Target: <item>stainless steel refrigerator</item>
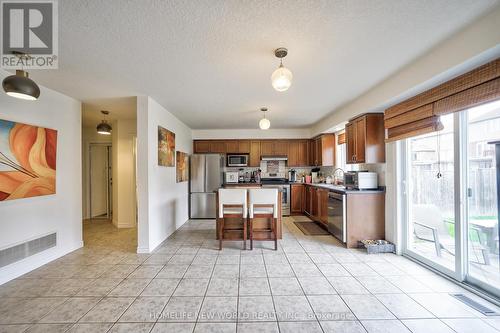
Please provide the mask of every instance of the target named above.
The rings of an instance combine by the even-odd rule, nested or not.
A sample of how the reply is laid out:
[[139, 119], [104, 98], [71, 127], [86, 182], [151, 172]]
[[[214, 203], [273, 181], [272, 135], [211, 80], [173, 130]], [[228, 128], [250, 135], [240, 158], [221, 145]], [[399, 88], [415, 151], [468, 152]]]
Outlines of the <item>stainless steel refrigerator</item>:
[[192, 154], [190, 160], [190, 218], [197, 219], [212, 219], [216, 217], [216, 196], [215, 192], [222, 186], [223, 176], [223, 164], [224, 160], [222, 155], [216, 154]]

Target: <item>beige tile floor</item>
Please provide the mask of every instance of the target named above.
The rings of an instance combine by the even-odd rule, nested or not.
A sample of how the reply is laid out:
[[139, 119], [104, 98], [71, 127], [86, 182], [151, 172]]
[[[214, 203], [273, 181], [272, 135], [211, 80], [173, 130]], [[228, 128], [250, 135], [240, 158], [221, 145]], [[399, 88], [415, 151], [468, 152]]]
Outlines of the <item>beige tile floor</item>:
[[366, 255], [362, 250], [348, 250], [342, 247], [330, 236], [305, 237], [292, 223], [295, 218], [286, 218], [283, 238], [277, 251], [272, 250], [272, 242], [257, 243], [253, 251], [240, 251], [241, 242], [225, 242], [223, 251], [217, 251], [218, 244], [214, 239], [214, 221], [189, 221], [151, 254], [136, 254], [136, 229], [117, 230], [107, 221], [86, 222], [84, 226], [84, 247], [0, 287], [0, 332], [236, 332], [240, 333], [269, 332], [382, 332], [498, 332], [500, 317], [486, 317], [452, 298], [449, 293], [466, 291], [407, 259], [392, 254]]

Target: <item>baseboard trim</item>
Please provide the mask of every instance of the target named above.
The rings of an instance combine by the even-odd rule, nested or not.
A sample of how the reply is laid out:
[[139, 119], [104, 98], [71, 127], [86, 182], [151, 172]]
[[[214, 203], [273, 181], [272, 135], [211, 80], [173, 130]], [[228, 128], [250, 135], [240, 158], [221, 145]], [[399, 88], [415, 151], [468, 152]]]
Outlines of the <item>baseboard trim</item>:
[[145, 247], [137, 247], [137, 253], [140, 254], [149, 254], [150, 252], [149, 248]]

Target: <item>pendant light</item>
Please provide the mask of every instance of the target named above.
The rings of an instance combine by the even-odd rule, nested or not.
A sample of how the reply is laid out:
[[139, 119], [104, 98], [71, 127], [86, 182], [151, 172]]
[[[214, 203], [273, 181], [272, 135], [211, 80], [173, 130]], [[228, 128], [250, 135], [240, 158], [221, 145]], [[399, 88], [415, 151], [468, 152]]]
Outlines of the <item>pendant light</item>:
[[270, 122], [266, 117], [266, 112], [269, 110], [265, 107], [263, 107], [259, 110], [263, 112], [264, 112], [264, 116], [259, 122], [259, 126], [261, 130], [266, 130], [270, 128]]
[[28, 100], [37, 100], [40, 95], [40, 90], [38, 86], [34, 81], [29, 78], [28, 72], [21, 70], [16, 70], [16, 74], [7, 77], [3, 80], [2, 85], [5, 93], [10, 96], [21, 99]]
[[107, 135], [111, 135], [112, 129], [111, 125], [108, 124], [106, 118], [106, 117], [109, 113], [109, 111], [101, 111], [101, 112], [104, 116], [104, 118], [101, 123], [97, 125], [96, 129], [98, 134]]
[[280, 92], [288, 90], [291, 85], [293, 77], [292, 73], [290, 70], [283, 66], [282, 60], [286, 56], [288, 52], [286, 48], [279, 48], [275, 50], [275, 56], [280, 59], [280, 65], [272, 74], [271, 79], [272, 85], [274, 89]]
[[[40, 90], [38, 86], [34, 81], [29, 78], [29, 74], [22, 69], [20, 70], [16, 70], [16, 75], [11, 75], [5, 78], [2, 83], [2, 86], [5, 93], [10, 96], [13, 97], [26, 100], [37, 100], [40, 95]], [[31, 55], [24, 53], [15, 51], [11, 53], [19, 59], [18, 63], [24, 64], [26, 62], [31, 59]]]

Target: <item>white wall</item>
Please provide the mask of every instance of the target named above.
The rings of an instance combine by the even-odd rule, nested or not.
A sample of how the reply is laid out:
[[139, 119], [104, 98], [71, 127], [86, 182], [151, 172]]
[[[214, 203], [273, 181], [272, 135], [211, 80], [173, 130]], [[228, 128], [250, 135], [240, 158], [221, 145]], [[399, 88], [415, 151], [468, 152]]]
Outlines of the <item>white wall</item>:
[[176, 145], [176, 151], [181, 151], [192, 154], [192, 130], [188, 127], [151, 98], [146, 96], [139, 96], [137, 100], [137, 111], [138, 181], [139, 222], [138, 227], [138, 252], [150, 252], [155, 248], [178, 228], [188, 220], [188, 203], [189, 199], [188, 182], [176, 183], [176, 167], [158, 166], [157, 149], [157, 134], [159, 125], [175, 133]]
[[[58, 130], [57, 155], [56, 193], [53, 195], [0, 202], [0, 250], [57, 231], [57, 246], [13, 264], [0, 268], [0, 284], [23, 274], [82, 246], [82, 229], [81, 138], [81, 107], [80, 102], [44, 87], [40, 87], [41, 93], [39, 100], [35, 101], [24, 101], [10, 97], [0, 91], [0, 119], [21, 122]], [[10, 74], [0, 69], [0, 80]]]
[[221, 129], [199, 130], [192, 130], [193, 139], [246, 139], [250, 138], [261, 139], [290, 139], [309, 138], [311, 137], [311, 133], [310, 129], [277, 129], [261, 130], [257, 128], [255, 129]]
[[126, 120], [118, 119], [113, 124], [113, 145], [112, 149], [113, 161], [113, 224], [119, 228], [129, 228], [136, 226], [136, 207], [135, 152], [135, 140], [137, 133], [137, 124], [136, 120]]
[[438, 45], [427, 53], [385, 80], [367, 92], [346, 105], [336, 110], [313, 126], [312, 131], [314, 135], [329, 129], [361, 113], [372, 111], [382, 111], [389, 106], [447, 80], [454, 76], [464, 73], [499, 56], [500, 52], [500, 8], [497, 8], [477, 21]]

